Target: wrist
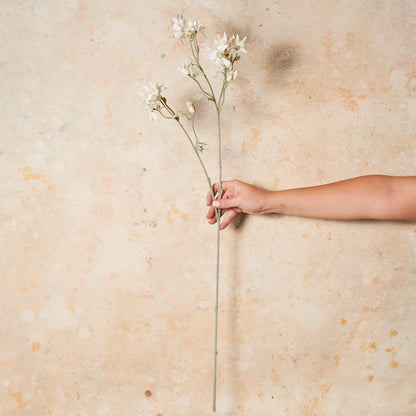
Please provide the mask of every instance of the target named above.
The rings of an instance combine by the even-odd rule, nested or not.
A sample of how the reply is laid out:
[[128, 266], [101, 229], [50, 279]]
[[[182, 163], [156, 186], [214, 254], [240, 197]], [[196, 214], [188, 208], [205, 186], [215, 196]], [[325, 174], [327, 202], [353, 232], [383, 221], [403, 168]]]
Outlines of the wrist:
[[282, 198], [282, 191], [266, 191], [264, 196], [263, 203], [263, 208], [261, 213], [264, 214], [279, 213], [283, 213], [284, 207], [283, 201]]

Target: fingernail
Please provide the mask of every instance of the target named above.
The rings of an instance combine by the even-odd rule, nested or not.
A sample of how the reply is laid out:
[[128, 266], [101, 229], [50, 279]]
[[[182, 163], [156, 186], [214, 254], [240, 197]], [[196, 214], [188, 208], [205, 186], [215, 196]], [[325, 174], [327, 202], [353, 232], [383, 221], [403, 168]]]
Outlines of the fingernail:
[[219, 203], [218, 201], [214, 201], [212, 205], [217, 208], [218, 208], [220, 204]]

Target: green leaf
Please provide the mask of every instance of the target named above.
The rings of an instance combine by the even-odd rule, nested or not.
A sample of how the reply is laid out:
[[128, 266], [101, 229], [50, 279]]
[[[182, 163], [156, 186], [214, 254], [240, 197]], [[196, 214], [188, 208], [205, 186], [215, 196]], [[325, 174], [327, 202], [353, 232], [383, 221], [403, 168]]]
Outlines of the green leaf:
[[184, 110], [180, 110], [177, 112], [177, 116], [178, 115], [189, 120], [190, 119], [189, 117]]
[[230, 112], [235, 112], [236, 108], [235, 110], [235, 106], [231, 105], [226, 105], [224, 106], [223, 107], [223, 111]]
[[194, 96], [193, 97], [194, 100], [201, 100], [206, 99], [206, 96], [201, 92], [199, 93]]

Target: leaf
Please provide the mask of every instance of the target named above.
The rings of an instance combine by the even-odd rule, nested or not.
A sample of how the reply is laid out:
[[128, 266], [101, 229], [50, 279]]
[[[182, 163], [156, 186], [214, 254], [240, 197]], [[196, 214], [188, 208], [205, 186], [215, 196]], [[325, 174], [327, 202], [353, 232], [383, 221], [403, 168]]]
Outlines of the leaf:
[[188, 119], [188, 120], [190, 119], [184, 110], [179, 110], [177, 113], [177, 115], [182, 116], [184, 118]]
[[230, 112], [234, 112], [236, 110], [235, 106], [231, 105], [227, 105], [223, 106], [223, 111]]
[[201, 154], [204, 151], [207, 146], [207, 144], [203, 142], [198, 142], [198, 150]]
[[194, 100], [200, 100], [207, 99], [205, 95], [201, 92], [199, 93], [194, 96], [193, 97]]

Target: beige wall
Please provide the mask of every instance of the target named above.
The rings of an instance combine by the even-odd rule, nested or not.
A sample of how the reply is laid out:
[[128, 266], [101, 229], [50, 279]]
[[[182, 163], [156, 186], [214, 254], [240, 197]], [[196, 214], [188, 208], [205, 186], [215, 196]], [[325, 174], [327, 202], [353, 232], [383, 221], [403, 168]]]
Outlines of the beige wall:
[[[248, 37], [249, 52], [238, 64], [239, 75], [226, 99], [237, 111], [224, 113], [224, 174], [272, 189], [318, 184], [371, 173], [411, 176], [416, 170], [416, 3], [412, 1], [165, 1], [5, 1], [0, 11], [0, 170], [1, 174], [0, 335], [0, 415], [5, 416], [210, 415], [211, 403], [215, 258], [215, 229], [205, 222], [206, 182], [190, 148], [176, 125], [164, 120], [150, 122], [136, 93], [148, 79], [166, 84], [169, 101], [178, 108], [197, 91], [176, 68], [189, 55], [188, 49], [169, 38], [169, 19], [182, 10], [189, 18], [199, 18], [207, 28], [200, 42], [210, 46], [214, 33], [237, 33]], [[415, 223], [345, 222], [272, 216], [244, 218], [223, 232], [219, 338], [218, 415], [412, 416], [416, 414], [416, 333], [415, 316], [416, 228]], [[217, 180], [214, 114], [205, 104], [196, 103], [201, 138], [210, 144], [205, 156], [213, 180]]]

